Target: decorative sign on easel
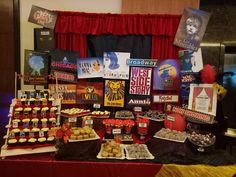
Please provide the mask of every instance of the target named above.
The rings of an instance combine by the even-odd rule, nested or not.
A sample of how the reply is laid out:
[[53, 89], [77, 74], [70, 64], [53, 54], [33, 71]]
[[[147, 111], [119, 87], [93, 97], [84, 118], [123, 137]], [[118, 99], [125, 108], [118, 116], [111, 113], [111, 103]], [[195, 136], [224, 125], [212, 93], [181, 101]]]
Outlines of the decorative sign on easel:
[[24, 84], [29, 85], [43, 85], [47, 83], [48, 69], [48, 54], [40, 52], [29, 50], [26, 49], [25, 52], [24, 71]]
[[104, 102], [104, 106], [117, 107], [124, 107], [125, 88], [125, 81], [115, 80], [105, 80], [105, 85]]
[[57, 17], [57, 13], [47, 9], [33, 5], [32, 5], [29, 17], [28, 16], [28, 21], [33, 23], [36, 24], [40, 25], [47, 28], [54, 29], [56, 23]]
[[150, 95], [151, 85], [151, 80], [152, 68], [138, 67], [131, 67], [130, 85], [129, 92], [130, 94], [145, 95]]
[[185, 116], [186, 119], [190, 121], [202, 123], [207, 123], [212, 124], [214, 120], [214, 116], [207, 114], [195, 111], [188, 109], [182, 108], [168, 103], [166, 104], [165, 105], [164, 110], [168, 112], [175, 113], [177, 113], [181, 115]]
[[130, 53], [120, 52], [104, 52], [104, 74], [103, 78], [116, 79], [123, 79], [128, 80], [129, 78], [129, 67], [126, 63], [126, 59], [129, 58], [130, 58]]

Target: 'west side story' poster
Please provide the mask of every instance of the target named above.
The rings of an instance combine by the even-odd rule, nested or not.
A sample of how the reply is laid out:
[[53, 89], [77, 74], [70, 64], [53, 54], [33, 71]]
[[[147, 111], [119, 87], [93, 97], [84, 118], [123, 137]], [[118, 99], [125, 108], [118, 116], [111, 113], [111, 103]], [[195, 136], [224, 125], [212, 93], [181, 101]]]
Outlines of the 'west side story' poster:
[[131, 67], [130, 85], [129, 94], [146, 95], [150, 95], [151, 85], [151, 80], [152, 68], [140, 67]]

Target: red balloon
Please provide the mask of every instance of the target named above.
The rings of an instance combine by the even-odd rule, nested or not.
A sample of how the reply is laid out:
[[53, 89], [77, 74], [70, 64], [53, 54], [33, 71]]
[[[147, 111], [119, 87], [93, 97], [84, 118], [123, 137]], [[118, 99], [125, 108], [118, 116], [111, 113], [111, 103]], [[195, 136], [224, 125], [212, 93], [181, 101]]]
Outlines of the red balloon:
[[164, 121], [164, 124], [165, 128], [168, 128], [172, 130], [183, 131], [185, 130], [186, 126], [186, 120], [179, 114], [173, 113], [175, 114], [171, 114], [166, 117]]

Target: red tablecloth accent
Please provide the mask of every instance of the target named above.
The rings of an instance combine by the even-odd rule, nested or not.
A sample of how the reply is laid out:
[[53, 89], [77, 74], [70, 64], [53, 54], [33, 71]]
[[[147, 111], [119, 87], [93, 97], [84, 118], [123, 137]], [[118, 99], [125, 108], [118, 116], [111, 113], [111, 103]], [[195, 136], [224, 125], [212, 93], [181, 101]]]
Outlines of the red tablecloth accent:
[[22, 156], [8, 157], [4, 160], [0, 160], [0, 171], [1, 177], [63, 177], [74, 177], [78, 176], [85, 177], [129, 177], [154, 177], [162, 167], [162, 164], [153, 163], [135, 162], [129, 162], [125, 161], [115, 162], [111, 161], [107, 162], [101, 161], [57, 161], [53, 159], [53, 157], [48, 154], [34, 154], [36, 155]]

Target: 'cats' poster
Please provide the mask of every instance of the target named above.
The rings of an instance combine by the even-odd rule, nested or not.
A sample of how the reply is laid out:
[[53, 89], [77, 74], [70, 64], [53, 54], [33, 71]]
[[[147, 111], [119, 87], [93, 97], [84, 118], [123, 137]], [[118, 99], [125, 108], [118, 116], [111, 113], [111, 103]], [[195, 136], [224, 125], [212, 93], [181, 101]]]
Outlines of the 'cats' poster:
[[153, 75], [153, 90], [178, 90], [180, 86], [180, 65], [179, 60], [173, 59], [167, 59], [160, 61], [159, 60], [158, 67], [156, 68], [154, 68]]
[[116, 79], [123, 79], [128, 80], [129, 78], [129, 67], [126, 63], [126, 61], [129, 57], [130, 59], [130, 53], [120, 52], [104, 52], [104, 74], [103, 78]]
[[104, 106], [115, 107], [124, 107], [125, 88], [125, 81], [117, 80], [105, 80], [105, 85], [104, 102]]
[[102, 104], [103, 102], [103, 82], [90, 82], [78, 80], [80, 81], [77, 84], [77, 104]]
[[205, 32], [208, 22], [210, 18], [210, 13], [198, 9], [186, 8], [185, 8], [178, 27], [175, 37], [174, 41], [174, 45], [176, 45], [183, 48], [189, 49], [195, 51], [197, 51], [199, 47]]
[[151, 80], [152, 68], [140, 67], [131, 67], [130, 85], [129, 94], [146, 95], [150, 95], [151, 85]]
[[92, 78], [103, 77], [103, 58], [99, 57], [95, 57], [97, 58], [85, 58], [77, 59], [77, 67], [78, 79], [85, 78]]
[[38, 52], [30, 50], [25, 50], [25, 54], [24, 69], [24, 84], [29, 85], [43, 85], [47, 83], [48, 71], [48, 56], [46, 53]]

